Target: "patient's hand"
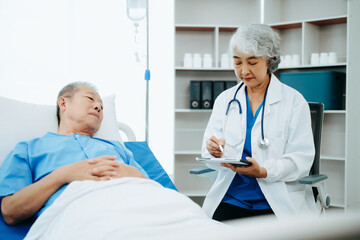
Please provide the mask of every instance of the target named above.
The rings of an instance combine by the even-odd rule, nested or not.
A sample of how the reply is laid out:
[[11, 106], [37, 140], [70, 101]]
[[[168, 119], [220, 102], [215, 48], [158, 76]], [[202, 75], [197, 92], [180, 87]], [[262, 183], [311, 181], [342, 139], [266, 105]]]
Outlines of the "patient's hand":
[[120, 164], [120, 165], [116, 170], [116, 175], [113, 175], [112, 178], [130, 177], [133, 177], [146, 178], [138, 169], [132, 166], [131, 166], [124, 164]]
[[73, 181], [80, 180], [97, 180], [95, 181], [104, 180], [108, 180], [112, 177], [116, 175], [118, 171], [121, 164], [116, 160], [116, 156], [103, 156], [95, 158], [81, 161], [72, 164], [66, 165], [54, 171], [57, 175], [61, 176], [64, 182], [63, 184], [69, 183]]
[[266, 178], [267, 176], [267, 172], [265, 168], [260, 166], [256, 160], [252, 158], [248, 157], [245, 159], [252, 163], [252, 165], [247, 167], [239, 166], [241, 167], [236, 167], [232, 164], [226, 163], [221, 163], [222, 166], [229, 168], [235, 172], [236, 172], [243, 175], [251, 176], [257, 178]]
[[146, 178], [139, 170], [134, 167], [124, 164], [119, 163], [121, 162], [115, 161], [117, 156], [102, 156], [96, 158], [80, 161], [72, 164], [66, 165], [54, 171], [59, 177], [63, 179], [63, 184], [71, 183], [72, 181], [81, 180], [93, 180], [97, 181], [104, 180], [109, 180], [113, 178], [130, 177], [137, 177]]
[[[94, 168], [93, 167], [92, 174], [95, 176], [100, 177], [100, 180], [108, 180], [113, 178], [130, 177], [136, 177], [145, 178], [145, 176], [136, 168], [132, 166], [126, 165], [128, 164], [123, 164], [117, 161], [113, 161], [114, 159], [109, 159], [95, 158], [93, 159], [89, 159], [90, 163], [93, 164]], [[112, 160], [112, 162], [109, 162], [109, 160]]]

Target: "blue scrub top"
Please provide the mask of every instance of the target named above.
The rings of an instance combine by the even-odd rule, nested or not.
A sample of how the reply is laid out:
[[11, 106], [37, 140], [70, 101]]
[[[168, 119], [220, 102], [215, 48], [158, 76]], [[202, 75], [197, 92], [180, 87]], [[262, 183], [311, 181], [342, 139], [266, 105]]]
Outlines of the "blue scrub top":
[[[257, 182], [256, 178], [249, 176], [243, 175], [236, 173], [231, 184], [228, 189], [227, 192], [222, 200], [222, 202], [231, 204], [242, 208], [249, 209], [257, 210], [262, 209], [269, 209], [270, 207]], [[257, 117], [262, 107], [264, 102], [260, 105], [256, 112], [255, 116], [253, 116], [250, 103], [247, 92], [245, 87], [247, 107], [247, 122], [246, 137], [243, 151], [242, 155], [242, 159], [246, 159], [246, 157], [252, 157], [251, 142], [251, 132]]]
[[[74, 163], [82, 160], [89, 159], [101, 156], [106, 156], [113, 155], [117, 157], [116, 161], [136, 167], [139, 170], [147, 177], [149, 176], [134, 159], [132, 153], [128, 150], [118, 141], [111, 141], [75, 134], [71, 136], [65, 135], [61, 135], [49, 132], [42, 137], [27, 141], [18, 143], [10, 154], [8, 155], [0, 169], [0, 199], [5, 196], [13, 194], [27, 186], [43, 178], [48, 174], [62, 166]], [[36, 215], [37, 217], [48, 207], [52, 204], [59, 195], [63, 192], [67, 185], [64, 185], [50, 197], [43, 207]]]

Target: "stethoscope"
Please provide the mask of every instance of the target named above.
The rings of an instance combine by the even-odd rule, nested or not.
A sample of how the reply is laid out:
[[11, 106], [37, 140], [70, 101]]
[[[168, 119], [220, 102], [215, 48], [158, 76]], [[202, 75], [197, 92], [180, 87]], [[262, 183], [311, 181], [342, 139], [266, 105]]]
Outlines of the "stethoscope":
[[[258, 144], [260, 148], [264, 148], [264, 149], [268, 147], [270, 142], [269, 143], [269, 139], [265, 138], [264, 133], [264, 129], [263, 125], [264, 121], [265, 103], [267, 95], [268, 88], [270, 84], [270, 82], [269, 82], [266, 89], [264, 96], [262, 113], [261, 124], [261, 137], [258, 141]], [[236, 97], [239, 91], [244, 84], [244, 82], [243, 81], [237, 89], [232, 100], [229, 101], [226, 112], [226, 115], [228, 115], [229, 110], [232, 103], [235, 102], [236, 102], [239, 108], [239, 114], [242, 114], [242, 110], [240, 102]]]

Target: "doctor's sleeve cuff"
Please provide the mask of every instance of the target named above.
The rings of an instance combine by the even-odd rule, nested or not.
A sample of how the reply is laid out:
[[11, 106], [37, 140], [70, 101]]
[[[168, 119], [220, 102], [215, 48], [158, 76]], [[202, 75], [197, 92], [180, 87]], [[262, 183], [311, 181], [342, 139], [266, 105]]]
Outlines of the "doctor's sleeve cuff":
[[264, 167], [266, 170], [267, 174], [266, 178], [264, 178], [266, 181], [273, 182], [279, 181], [281, 178], [281, 173], [284, 172], [284, 168], [283, 164], [279, 161], [274, 161], [268, 160], [270, 161], [265, 161], [263, 165], [261, 166]]

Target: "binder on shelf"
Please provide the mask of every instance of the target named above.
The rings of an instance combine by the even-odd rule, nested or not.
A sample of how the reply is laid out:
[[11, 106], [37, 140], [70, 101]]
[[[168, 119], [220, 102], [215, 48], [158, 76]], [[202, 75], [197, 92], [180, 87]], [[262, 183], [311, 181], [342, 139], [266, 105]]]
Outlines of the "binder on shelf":
[[213, 100], [212, 95], [212, 88], [213, 82], [211, 81], [201, 81], [201, 108], [204, 109], [211, 109], [212, 107]]
[[190, 109], [200, 109], [201, 105], [201, 82], [199, 81], [190, 81]]
[[225, 89], [228, 89], [234, 86], [236, 86], [237, 82], [238, 81], [225, 81]]
[[218, 96], [222, 92], [225, 90], [225, 82], [223, 81], [214, 81], [213, 84], [213, 101], [215, 101], [215, 100]]

